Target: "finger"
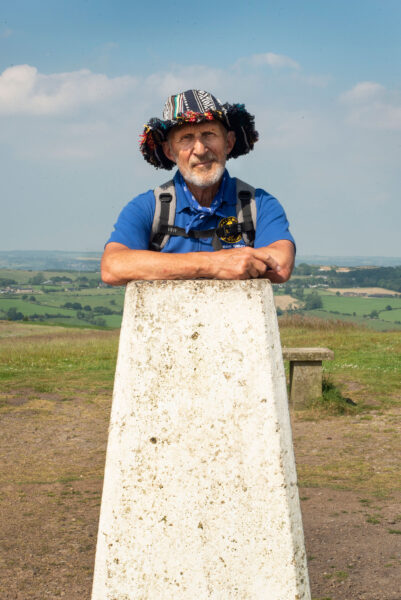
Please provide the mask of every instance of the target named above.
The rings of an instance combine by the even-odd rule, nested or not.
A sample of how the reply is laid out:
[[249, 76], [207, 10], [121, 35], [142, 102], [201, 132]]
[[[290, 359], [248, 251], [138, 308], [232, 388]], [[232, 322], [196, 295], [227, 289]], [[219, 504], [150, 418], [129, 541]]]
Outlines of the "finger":
[[257, 267], [251, 264], [248, 268], [248, 274], [249, 278], [257, 278], [261, 275], [260, 270], [256, 268]]
[[270, 253], [265, 253], [267, 252], [262, 249], [258, 249], [256, 250], [257, 254], [257, 258], [262, 261], [272, 270], [278, 273], [281, 269], [281, 267], [277, 261]]
[[254, 259], [251, 264], [253, 269], [257, 274], [253, 276], [257, 277], [265, 275], [266, 272], [268, 268], [268, 266], [265, 262], [258, 259]]

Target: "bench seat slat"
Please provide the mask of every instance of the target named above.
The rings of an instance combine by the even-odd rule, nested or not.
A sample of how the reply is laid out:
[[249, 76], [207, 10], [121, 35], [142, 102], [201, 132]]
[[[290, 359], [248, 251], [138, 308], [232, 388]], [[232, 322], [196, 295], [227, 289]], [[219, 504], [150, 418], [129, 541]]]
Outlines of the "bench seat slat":
[[282, 351], [284, 360], [297, 361], [313, 361], [332, 360], [334, 357], [334, 352], [327, 348], [283, 348]]

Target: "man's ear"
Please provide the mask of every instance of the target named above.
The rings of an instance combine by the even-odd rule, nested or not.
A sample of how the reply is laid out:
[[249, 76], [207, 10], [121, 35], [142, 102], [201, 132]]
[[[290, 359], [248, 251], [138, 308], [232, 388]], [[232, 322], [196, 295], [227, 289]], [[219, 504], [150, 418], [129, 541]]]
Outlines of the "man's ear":
[[172, 152], [171, 149], [170, 145], [168, 141], [164, 141], [166, 142], [162, 142], [162, 145], [163, 151], [166, 157], [170, 160], [175, 163], [176, 161]]
[[235, 144], [236, 138], [236, 136], [234, 131], [228, 131], [227, 134], [226, 151], [227, 155], [230, 154], [230, 153], [233, 148]]

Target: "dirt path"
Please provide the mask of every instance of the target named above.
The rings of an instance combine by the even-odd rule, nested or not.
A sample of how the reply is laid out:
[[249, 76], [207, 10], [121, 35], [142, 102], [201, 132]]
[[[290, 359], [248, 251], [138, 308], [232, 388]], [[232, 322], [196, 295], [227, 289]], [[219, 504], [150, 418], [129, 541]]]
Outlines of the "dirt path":
[[[93, 568], [110, 402], [108, 394], [89, 400], [76, 399], [67, 401], [25, 390], [10, 394], [2, 401], [0, 450], [2, 469], [0, 476], [0, 600], [89, 599]], [[401, 600], [401, 494], [391, 489], [396, 466], [395, 439], [399, 432], [399, 413], [392, 413], [373, 415], [371, 419], [341, 417], [313, 422], [295, 418], [293, 428], [300, 483], [300, 492], [313, 599], [324, 600]], [[341, 485], [359, 491], [345, 491]]]

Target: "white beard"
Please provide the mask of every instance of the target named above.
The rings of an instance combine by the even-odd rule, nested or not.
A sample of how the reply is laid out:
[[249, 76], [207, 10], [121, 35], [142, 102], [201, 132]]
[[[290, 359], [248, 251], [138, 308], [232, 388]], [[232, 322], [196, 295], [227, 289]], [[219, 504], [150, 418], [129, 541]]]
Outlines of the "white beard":
[[209, 172], [201, 173], [195, 173], [189, 169], [184, 169], [180, 171], [185, 181], [197, 187], [202, 189], [210, 187], [219, 182], [223, 175], [226, 166], [216, 162], [213, 169]]

